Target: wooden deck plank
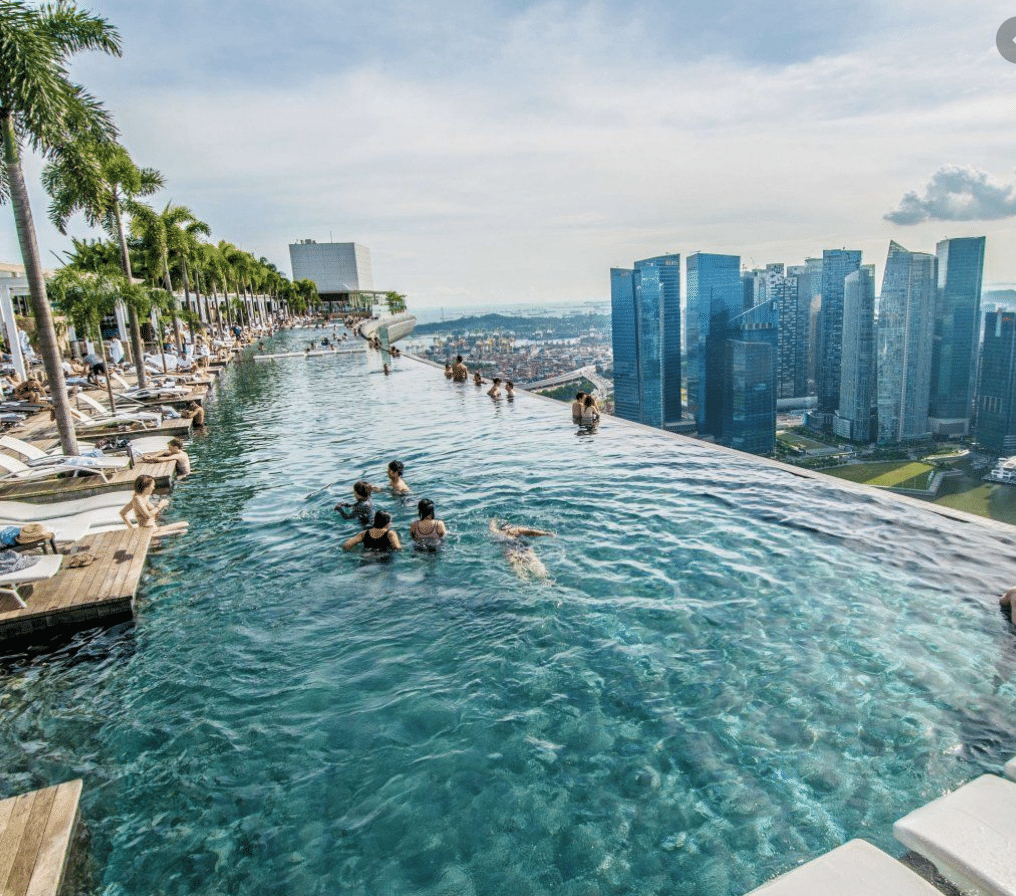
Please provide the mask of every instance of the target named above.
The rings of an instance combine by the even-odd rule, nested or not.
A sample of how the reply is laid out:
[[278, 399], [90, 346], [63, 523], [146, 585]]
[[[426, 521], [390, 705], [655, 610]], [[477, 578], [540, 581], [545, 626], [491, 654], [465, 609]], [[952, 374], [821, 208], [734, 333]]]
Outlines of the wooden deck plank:
[[57, 787], [50, 787], [35, 793], [30, 812], [23, 827], [13, 862], [2, 892], [6, 896], [24, 896], [27, 891], [40, 849], [44, 832], [49, 822], [51, 811], [56, 795]]
[[24, 827], [29, 817], [38, 791], [17, 796], [5, 801], [10, 807], [6, 825], [0, 828], [0, 892], [7, 896], [11, 892], [7, 888], [7, 883], [16, 859]]
[[83, 782], [79, 779], [61, 784], [55, 788], [56, 794], [47, 826], [44, 832], [36, 862], [25, 896], [56, 896], [62, 884], [67, 865], [74, 833], [79, 817], [79, 805]]
[[119, 469], [110, 473], [106, 483], [98, 476], [71, 477], [30, 482], [12, 482], [0, 483], [0, 499], [32, 501], [46, 503], [87, 496], [104, 492], [131, 489], [137, 476], [143, 474], [151, 475], [155, 478], [157, 489], [171, 488], [175, 480], [175, 460], [155, 463], [138, 463], [132, 468]]
[[150, 544], [152, 529], [124, 529], [86, 536], [76, 547], [76, 551], [87, 550], [97, 558], [92, 564], [83, 568], [70, 568], [66, 566], [51, 579], [35, 583], [33, 591], [26, 599], [28, 610], [19, 608], [11, 598], [0, 598], [0, 642], [24, 638], [57, 627], [79, 627], [93, 625], [103, 618], [117, 619], [133, 615], [134, 601]]

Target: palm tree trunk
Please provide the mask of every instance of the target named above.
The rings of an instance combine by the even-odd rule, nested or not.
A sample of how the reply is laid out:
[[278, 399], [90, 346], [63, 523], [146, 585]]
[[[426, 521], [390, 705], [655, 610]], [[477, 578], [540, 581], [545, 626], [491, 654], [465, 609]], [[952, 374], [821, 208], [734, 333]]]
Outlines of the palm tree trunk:
[[172, 317], [173, 329], [177, 350], [178, 358], [182, 358], [183, 353], [182, 344], [176, 312], [176, 305], [172, 290], [172, 285], [169, 271], [167, 254], [163, 251], [163, 272], [165, 287], [169, 295], [170, 312]]
[[[147, 385], [147, 377], [144, 366], [144, 353], [139, 322], [135, 308], [128, 301], [127, 305], [131, 344], [137, 375], [138, 387], [144, 389]], [[114, 198], [114, 210], [121, 256], [122, 266], [129, 285], [132, 279], [132, 271], [129, 253], [118, 199]]]
[[182, 275], [182, 281], [185, 298], [185, 306], [189, 314], [188, 326], [191, 337], [191, 343], [194, 344], [194, 335], [193, 314], [195, 313], [191, 306], [188, 270], [186, 259], [181, 257]]
[[43, 362], [52, 397], [60, 443], [65, 455], [76, 455], [78, 451], [75, 432], [62, 364], [46, 289], [26, 185], [23, 177], [12, 115], [7, 113], [0, 120], [0, 134], [19, 243], [25, 265], [30, 294], [30, 302], [35, 320]]
[[101, 318], [96, 328], [98, 333], [98, 340], [100, 349], [100, 353], [106, 367], [106, 379], [107, 393], [109, 398], [111, 411], [114, 415], [116, 412], [116, 404], [111, 382], [111, 378], [109, 372], [109, 361], [106, 355], [105, 345], [102, 333]]

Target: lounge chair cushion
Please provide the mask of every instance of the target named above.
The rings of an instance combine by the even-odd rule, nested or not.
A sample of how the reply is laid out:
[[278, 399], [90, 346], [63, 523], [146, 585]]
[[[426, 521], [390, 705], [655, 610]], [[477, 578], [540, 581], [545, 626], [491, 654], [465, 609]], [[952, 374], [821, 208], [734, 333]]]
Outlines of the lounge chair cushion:
[[1016, 896], [1016, 784], [996, 775], [984, 775], [913, 812], [896, 822], [892, 831], [899, 842], [931, 861], [942, 876], [962, 891], [979, 896]]
[[876, 894], [892, 894], [896, 896], [941, 896], [940, 892], [895, 859], [863, 840], [855, 839], [771, 881], [752, 891], [748, 896], [872, 896]]

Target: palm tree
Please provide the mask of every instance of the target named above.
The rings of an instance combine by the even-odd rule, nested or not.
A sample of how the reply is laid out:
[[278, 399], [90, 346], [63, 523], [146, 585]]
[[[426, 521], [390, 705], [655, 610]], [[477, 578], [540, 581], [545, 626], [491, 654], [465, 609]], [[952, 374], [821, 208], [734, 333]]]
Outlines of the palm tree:
[[[148, 206], [134, 201], [125, 203], [125, 207], [132, 215], [131, 230], [141, 239], [148, 257], [148, 273], [155, 281], [161, 276], [165, 290], [173, 296], [170, 272], [170, 253], [176, 259], [185, 255], [197, 246], [196, 234], [210, 234], [210, 228], [204, 222], [198, 221], [187, 207], [169, 205], [159, 214]], [[174, 300], [171, 307], [174, 335], [178, 351], [182, 354], [182, 342]], [[182, 279], [189, 312], [189, 282], [185, 263], [182, 269]]]
[[[101, 325], [102, 318], [113, 312], [121, 291], [127, 284], [126, 278], [115, 268], [106, 268], [93, 272], [80, 270], [71, 266], [65, 266], [51, 280], [51, 290], [58, 307], [72, 319], [82, 332], [97, 338], [103, 360], [108, 364]], [[110, 375], [106, 375], [106, 385], [111, 409], [115, 414], [116, 406]]]
[[[83, 212], [89, 226], [100, 226], [110, 238], [117, 239], [123, 273], [129, 282], [133, 276], [123, 219], [124, 204], [140, 196], [150, 195], [165, 186], [162, 175], [154, 169], [137, 167], [121, 145], [108, 142], [80, 141], [66, 155], [49, 163], [43, 171], [42, 180], [51, 197], [50, 220], [64, 234], [68, 220], [76, 212]], [[127, 302], [131, 345], [139, 384], [142, 388], [147, 384], [138, 316], [131, 304]], [[98, 178], [81, 177], [81, 158], [92, 155], [98, 160]]]
[[[77, 138], [88, 135], [97, 141], [114, 139], [115, 129], [110, 116], [95, 99], [69, 78], [68, 59], [79, 51], [95, 49], [118, 57], [121, 53], [119, 35], [107, 21], [65, 2], [34, 8], [19, 0], [4, 0], [0, 5], [0, 139], [4, 162], [0, 179], [0, 201], [11, 200], [44, 365], [50, 388], [61, 446], [65, 454], [77, 454], [77, 444], [55, 330], [47, 293], [22, 164], [22, 147], [26, 146], [49, 160], [60, 159]], [[88, 177], [95, 176], [95, 159], [82, 159]]]

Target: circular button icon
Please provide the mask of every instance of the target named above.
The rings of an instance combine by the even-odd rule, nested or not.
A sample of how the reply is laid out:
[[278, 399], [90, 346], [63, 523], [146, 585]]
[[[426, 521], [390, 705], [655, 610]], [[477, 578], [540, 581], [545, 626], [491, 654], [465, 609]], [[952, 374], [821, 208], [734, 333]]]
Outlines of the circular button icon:
[[1002, 57], [1011, 63], [1016, 63], [1016, 16], [1002, 23], [996, 35], [996, 45], [998, 50]]

